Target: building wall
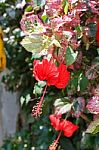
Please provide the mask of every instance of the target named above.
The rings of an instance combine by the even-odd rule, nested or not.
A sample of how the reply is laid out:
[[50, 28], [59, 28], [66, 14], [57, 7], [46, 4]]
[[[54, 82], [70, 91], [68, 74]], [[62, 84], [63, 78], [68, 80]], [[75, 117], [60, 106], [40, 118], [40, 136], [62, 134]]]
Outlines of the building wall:
[[2, 75], [6, 73], [7, 71], [8, 70], [4, 71], [6, 72], [0, 73], [0, 146], [2, 145], [3, 139], [7, 138], [5, 137], [13, 136], [16, 131], [17, 121], [19, 112], [19, 108], [18, 99], [17, 101], [18, 97], [18, 95], [15, 91], [14, 93], [10, 91], [7, 91], [4, 84], [2, 83], [1, 82]]

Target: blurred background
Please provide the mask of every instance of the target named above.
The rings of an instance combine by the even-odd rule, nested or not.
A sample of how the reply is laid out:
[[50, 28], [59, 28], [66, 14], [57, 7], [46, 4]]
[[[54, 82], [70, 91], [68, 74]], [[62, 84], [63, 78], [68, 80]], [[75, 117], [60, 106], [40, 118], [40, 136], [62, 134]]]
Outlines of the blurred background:
[[[5, 69], [0, 72], [0, 146], [0, 150], [47, 150], [48, 147], [56, 137], [58, 133], [51, 127], [48, 117], [52, 110], [53, 109], [49, 107], [53, 104], [53, 99], [56, 99], [58, 96], [58, 91], [52, 87], [53, 90], [49, 89], [48, 92], [48, 96], [45, 97], [45, 102], [43, 110], [43, 115], [39, 118], [35, 120], [31, 115], [32, 107], [36, 101], [33, 101], [34, 97], [33, 93], [36, 93], [39, 98], [42, 92], [42, 87], [36, 85], [34, 90], [35, 80], [32, 75], [32, 64], [33, 60], [40, 56], [34, 56], [30, 53], [25, 50], [20, 44], [20, 42], [24, 36], [24, 35], [20, 28], [20, 21], [24, 12], [24, 9], [26, 2], [25, 0], [0, 0], [0, 25], [3, 31], [4, 49], [6, 57], [7, 64]], [[67, 138], [62, 136], [60, 141], [61, 149], [59, 146], [57, 150], [99, 150], [98, 145], [99, 147], [99, 134], [93, 135], [87, 134], [86, 136], [83, 131], [86, 129], [86, 123], [81, 117], [79, 121], [81, 125], [82, 125], [78, 132], [71, 138]], [[94, 51], [93, 58], [97, 56], [97, 52]]]

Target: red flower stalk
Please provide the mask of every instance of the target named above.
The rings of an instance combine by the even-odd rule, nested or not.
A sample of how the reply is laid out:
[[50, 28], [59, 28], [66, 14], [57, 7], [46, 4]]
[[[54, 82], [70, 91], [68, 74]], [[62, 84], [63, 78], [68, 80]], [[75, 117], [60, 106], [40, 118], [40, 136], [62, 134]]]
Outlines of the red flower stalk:
[[96, 36], [97, 44], [99, 47], [99, 22], [97, 25], [97, 29]]
[[60, 64], [60, 66], [58, 68], [59, 75], [58, 77], [58, 81], [55, 85], [57, 88], [62, 89], [60, 88], [65, 88], [67, 85], [70, 78], [70, 73], [71, 72], [67, 71], [67, 69], [66, 65], [62, 64]]

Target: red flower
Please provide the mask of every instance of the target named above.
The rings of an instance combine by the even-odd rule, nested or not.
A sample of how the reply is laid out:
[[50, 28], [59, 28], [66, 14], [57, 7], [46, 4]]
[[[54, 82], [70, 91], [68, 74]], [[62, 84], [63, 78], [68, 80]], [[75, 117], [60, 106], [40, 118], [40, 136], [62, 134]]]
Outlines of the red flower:
[[79, 127], [71, 122], [66, 120], [62, 120], [64, 121], [61, 121], [61, 126], [65, 136], [67, 137], [71, 137], [74, 133]]
[[51, 120], [51, 124], [55, 129], [56, 131], [61, 130], [60, 124], [60, 120], [59, 117], [58, 117], [53, 114], [49, 116], [50, 122]]
[[96, 38], [98, 46], [99, 46], [99, 24], [98, 22], [97, 27]]
[[67, 69], [66, 65], [62, 64], [61, 63], [59, 67], [56, 67], [54, 63], [51, 61], [46, 60], [48, 59], [43, 59], [41, 63], [39, 60], [35, 60], [34, 63], [34, 68], [33, 73], [37, 81], [42, 80], [40, 81], [45, 80], [47, 81], [47, 85], [53, 85], [60, 89], [63, 88], [65, 88], [67, 85], [70, 78], [70, 72], [67, 71]]
[[70, 78], [70, 73], [71, 72], [67, 71], [67, 69], [66, 65], [62, 64], [60, 64], [60, 66], [58, 68], [59, 75], [58, 77], [58, 81], [55, 85], [57, 88], [62, 89], [60, 88], [65, 88], [67, 85]]
[[[66, 65], [62, 64], [61, 63], [59, 67], [56, 67], [54, 63], [51, 61], [46, 60], [48, 59], [43, 59], [41, 63], [40, 60], [35, 60], [34, 63], [34, 68], [33, 73], [36, 80], [39, 81], [46, 80], [47, 82], [45, 89], [41, 98], [39, 102], [35, 107], [34, 105], [32, 112], [33, 116], [37, 116], [36, 117], [41, 114], [41, 109], [44, 97], [46, 92], [47, 86], [47, 85], [51, 86], [49, 85], [53, 85], [57, 87], [58, 88], [65, 88], [67, 85], [70, 77], [70, 73], [67, 70], [67, 69]], [[57, 125], [59, 124], [60, 124], [59, 118], [58, 120], [57, 117], [55, 122], [51, 121], [54, 123], [52, 124], [56, 130], [59, 130], [58, 126], [59, 127], [61, 127]], [[51, 119], [54, 120], [55, 120], [55, 118], [53, 119], [54, 116], [52, 116]], [[56, 123], [57, 121], [57, 124]]]
[[50, 118], [49, 116], [51, 123], [51, 124], [55, 129], [56, 131], [60, 131], [59, 130], [64, 132], [64, 135], [67, 137], [71, 137], [74, 133], [79, 127], [71, 122], [64, 119], [60, 120], [61, 119], [53, 114], [51, 116], [50, 114]]
[[37, 81], [42, 80], [46, 80], [47, 81], [47, 85], [55, 85], [58, 80], [58, 74], [59, 76], [58, 70], [54, 63], [51, 61], [46, 60], [48, 59], [43, 59], [41, 63], [39, 60], [35, 60], [34, 63], [34, 68], [33, 73]]

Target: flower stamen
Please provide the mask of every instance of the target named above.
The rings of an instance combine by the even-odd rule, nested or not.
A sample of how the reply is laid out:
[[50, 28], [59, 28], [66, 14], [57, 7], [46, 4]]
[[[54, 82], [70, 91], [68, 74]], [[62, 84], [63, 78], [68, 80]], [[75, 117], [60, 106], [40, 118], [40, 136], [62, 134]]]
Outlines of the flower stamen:
[[32, 116], [37, 118], [39, 115], [40, 117], [40, 115], [42, 112], [42, 106], [44, 98], [47, 88], [47, 83], [43, 92], [43, 94], [40, 100], [37, 104], [37, 105], [33, 107], [32, 112]]
[[58, 143], [59, 140], [62, 132], [61, 130], [56, 140], [49, 146], [48, 150], [56, 150]]

